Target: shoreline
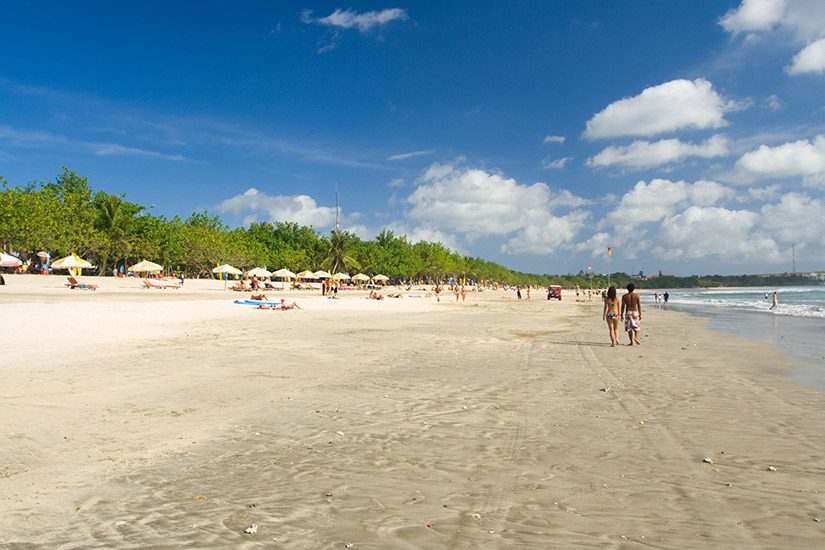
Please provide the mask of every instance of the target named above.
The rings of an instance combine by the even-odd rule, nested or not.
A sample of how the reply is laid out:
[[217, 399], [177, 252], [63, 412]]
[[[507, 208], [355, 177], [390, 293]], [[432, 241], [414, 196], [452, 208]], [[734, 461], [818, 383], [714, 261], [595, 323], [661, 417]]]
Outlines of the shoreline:
[[209, 280], [178, 291], [103, 288], [95, 292], [41, 287], [0, 289], [0, 306], [15, 320], [13, 341], [0, 368], [0, 545], [140, 548], [153, 546], [335, 548], [351, 543], [354, 548], [610, 546], [641, 545], [680, 549], [701, 544], [721, 548], [815, 547], [822, 539], [825, 493], [817, 490], [825, 464], [823, 393], [797, 384], [775, 372], [794, 366], [766, 344], [725, 336], [709, 329], [707, 321], [680, 312], [645, 309], [642, 346], [610, 348], [599, 301], [516, 301], [513, 292], [469, 293], [466, 304], [420, 297], [375, 302], [350, 294], [337, 301], [299, 292], [288, 295], [306, 309], [283, 312], [259, 311], [230, 302], [242, 293], [217, 292]]

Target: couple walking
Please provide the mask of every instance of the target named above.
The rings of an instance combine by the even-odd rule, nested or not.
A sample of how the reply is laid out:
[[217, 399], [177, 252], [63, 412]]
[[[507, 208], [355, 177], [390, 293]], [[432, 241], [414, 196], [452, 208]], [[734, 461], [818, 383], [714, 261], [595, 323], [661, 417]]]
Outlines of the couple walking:
[[603, 319], [607, 321], [611, 340], [611, 348], [619, 343], [618, 334], [619, 319], [624, 318], [624, 329], [629, 338], [629, 345], [640, 345], [639, 336], [640, 323], [642, 314], [642, 309], [639, 294], [635, 292], [635, 285], [631, 283], [627, 285], [627, 293], [618, 301], [616, 287], [610, 287], [604, 300]]

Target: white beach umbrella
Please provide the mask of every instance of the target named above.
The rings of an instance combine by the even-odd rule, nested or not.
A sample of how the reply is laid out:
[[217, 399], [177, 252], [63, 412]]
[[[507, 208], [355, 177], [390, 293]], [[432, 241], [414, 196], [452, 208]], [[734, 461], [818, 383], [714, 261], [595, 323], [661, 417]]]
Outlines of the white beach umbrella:
[[228, 264], [222, 264], [211, 271], [216, 274], [222, 273], [234, 275], [238, 275], [243, 274], [241, 270], [232, 266]]
[[359, 273], [351, 278], [356, 281], [363, 281], [365, 282], [370, 280], [370, 277], [362, 273]]
[[316, 276], [314, 272], [307, 270], [306, 270], [299, 272], [296, 276], [297, 278], [306, 279], [312, 279], [316, 278]]
[[337, 281], [346, 280], [350, 280], [351, 278], [348, 273], [342, 272], [338, 272], [332, 276], [332, 279]]
[[128, 269], [133, 272], [137, 273], [144, 272], [157, 272], [163, 270], [163, 266], [150, 261], [144, 259], [144, 260], [136, 264], [129, 267]]
[[389, 280], [389, 277], [386, 276], [381, 274], [379, 274], [375, 276], [374, 275], [373, 280], [378, 281], [385, 282]]
[[285, 269], [280, 269], [271, 274], [275, 276], [282, 278], [296, 278], [296, 274], [287, 269], [283, 268]]
[[17, 267], [22, 265], [22, 261], [18, 258], [4, 253], [0, 253], [0, 267]]
[[271, 272], [265, 269], [258, 267], [256, 267], [246, 272], [246, 276], [252, 276], [260, 278], [269, 278], [272, 274]]
[[332, 278], [331, 274], [325, 271], [321, 270], [314, 272], [315, 278], [321, 279], [325, 279]]
[[[241, 270], [232, 266], [228, 264], [223, 264], [213, 268], [212, 272], [216, 274], [223, 274], [238, 275], [243, 274]], [[224, 287], [226, 290], [226, 279], [224, 279]]]

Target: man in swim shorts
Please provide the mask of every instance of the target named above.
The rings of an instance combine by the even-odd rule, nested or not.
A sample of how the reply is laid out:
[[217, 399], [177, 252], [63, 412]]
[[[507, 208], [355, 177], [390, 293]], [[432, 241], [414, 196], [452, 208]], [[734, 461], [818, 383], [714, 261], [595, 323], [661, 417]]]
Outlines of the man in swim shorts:
[[624, 330], [628, 333], [629, 341], [628, 345], [632, 346], [633, 344], [640, 345], [639, 336], [640, 323], [642, 316], [642, 310], [639, 295], [635, 292], [635, 286], [632, 282], [627, 285], [627, 293], [622, 297], [621, 304], [621, 311], [624, 322]]

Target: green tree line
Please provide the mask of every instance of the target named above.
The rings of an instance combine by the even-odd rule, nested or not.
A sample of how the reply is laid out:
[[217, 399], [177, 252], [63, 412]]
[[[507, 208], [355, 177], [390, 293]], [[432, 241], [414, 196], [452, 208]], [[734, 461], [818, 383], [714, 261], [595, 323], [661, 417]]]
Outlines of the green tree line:
[[[284, 267], [293, 271], [316, 270], [382, 273], [394, 279], [445, 280], [451, 277], [513, 285], [537, 285], [560, 284], [565, 287], [600, 288], [607, 286], [607, 276], [530, 274], [515, 271], [493, 262], [460, 254], [437, 242], [413, 242], [386, 229], [369, 241], [349, 232], [334, 230], [324, 236], [311, 227], [283, 221], [253, 223], [247, 228], [230, 228], [217, 216], [206, 212], [194, 213], [186, 219], [151, 215], [145, 206], [128, 201], [125, 196], [93, 191], [86, 178], [64, 167], [54, 181], [12, 186], [0, 176], [0, 243], [5, 250], [19, 251], [25, 259], [41, 251], [49, 251], [54, 259], [75, 252], [98, 266], [99, 274], [110, 274], [113, 268], [149, 259], [176, 271], [195, 277], [208, 276], [218, 261], [244, 269], [260, 265], [275, 270]], [[669, 288], [715, 286], [774, 286], [811, 283], [809, 279], [794, 277], [768, 279], [756, 276], [662, 277], [652, 280], [637, 280], [623, 273], [611, 274], [611, 283], [622, 287], [632, 280], [639, 288]]]

